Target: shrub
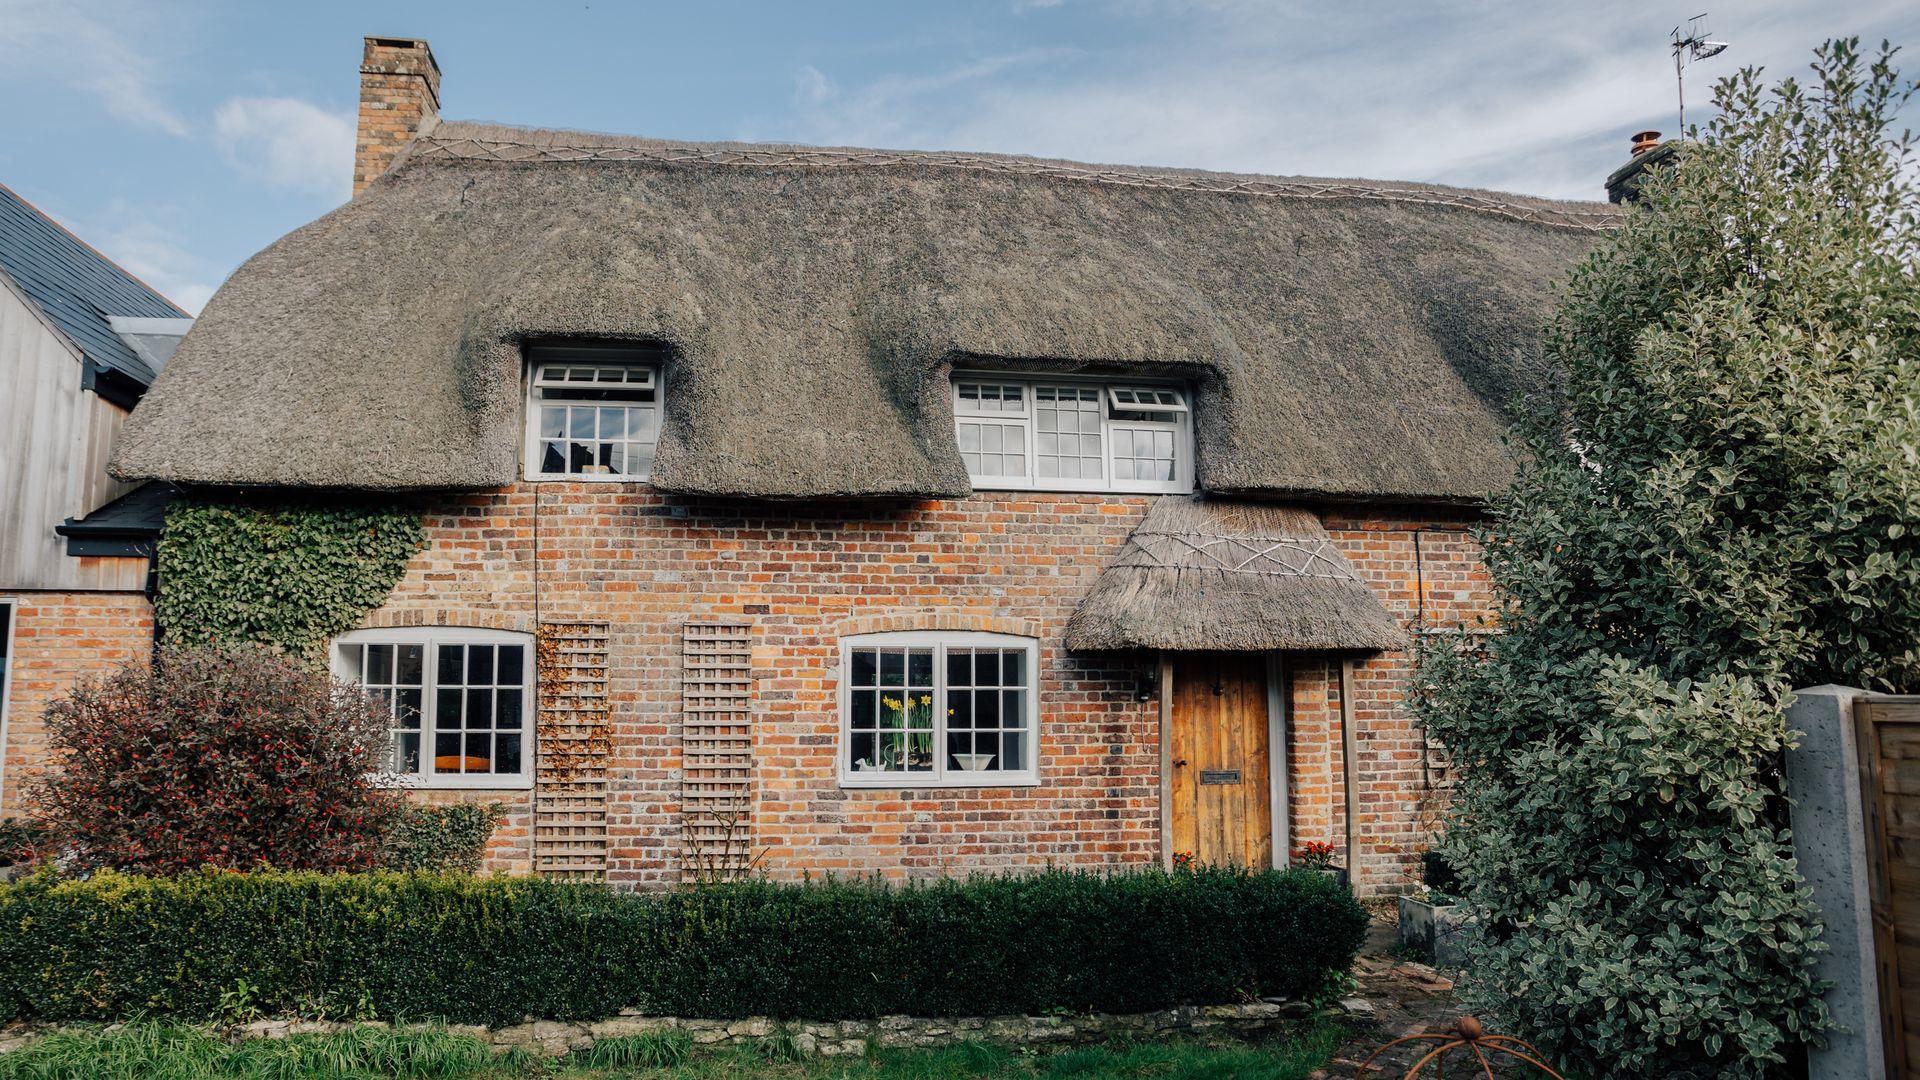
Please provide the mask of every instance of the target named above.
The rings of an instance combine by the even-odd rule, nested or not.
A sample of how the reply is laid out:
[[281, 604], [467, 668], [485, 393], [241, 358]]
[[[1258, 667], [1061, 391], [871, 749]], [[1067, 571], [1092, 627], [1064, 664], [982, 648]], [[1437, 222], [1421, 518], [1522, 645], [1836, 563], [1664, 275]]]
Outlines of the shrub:
[[0, 820], [0, 867], [34, 863], [47, 854], [56, 845], [56, 832], [46, 822], [31, 818], [17, 817]]
[[1522, 461], [1482, 540], [1505, 631], [1459, 651], [1438, 649], [1425, 656], [1419, 712], [1462, 770], [1443, 849], [1482, 928], [1461, 988], [1468, 1007], [1490, 1011], [1559, 1061], [1588, 1062], [1597, 1076], [1742, 1077], [1769, 1075], [1832, 1024], [1812, 971], [1820, 929], [1786, 832], [1777, 762], [1791, 740], [1783, 712], [1791, 687], [1837, 682], [1894, 690], [1920, 686], [1920, 296], [1913, 260], [1920, 244], [1908, 143], [1887, 133], [1907, 89], [1889, 61], [1863, 62], [1853, 41], [1819, 49], [1814, 88], [1784, 82], [1769, 95], [1751, 70], [1718, 87], [1719, 119], [1642, 189], [1646, 200], [1576, 273], [1548, 339], [1565, 385], [1518, 429]]
[[384, 826], [400, 805], [398, 794], [373, 788], [368, 776], [384, 764], [387, 721], [364, 694], [300, 663], [256, 647], [165, 651], [150, 665], [130, 665], [103, 681], [83, 684], [45, 711], [49, 743], [62, 764], [39, 781], [34, 792], [40, 811], [68, 843], [77, 866], [168, 874], [210, 866], [242, 869], [271, 865], [286, 868], [365, 868], [379, 864]]
[[486, 846], [504, 809], [502, 804], [454, 804], [442, 806], [405, 806], [392, 817], [387, 827], [381, 864], [382, 868], [398, 871], [477, 872], [481, 866]]
[[163, 879], [103, 873], [83, 882], [36, 876], [0, 888], [0, 1016], [113, 1020], [137, 1014], [201, 1019], [219, 1012], [221, 989], [246, 979], [250, 1005], [267, 1013], [305, 1012], [498, 1024], [531, 1015], [559, 1019], [599, 1018], [630, 1006], [661, 1015], [835, 1019], [895, 1013], [991, 1015], [1063, 1008], [1129, 1012], [1271, 994], [1303, 996], [1349, 965], [1365, 933], [1367, 915], [1349, 893], [1321, 874], [1204, 870], [1174, 875], [1146, 872], [1107, 876], [1061, 872], [891, 888], [871, 881], [749, 882], [654, 894], [615, 893], [603, 886], [522, 878], [424, 874], [198, 873]]

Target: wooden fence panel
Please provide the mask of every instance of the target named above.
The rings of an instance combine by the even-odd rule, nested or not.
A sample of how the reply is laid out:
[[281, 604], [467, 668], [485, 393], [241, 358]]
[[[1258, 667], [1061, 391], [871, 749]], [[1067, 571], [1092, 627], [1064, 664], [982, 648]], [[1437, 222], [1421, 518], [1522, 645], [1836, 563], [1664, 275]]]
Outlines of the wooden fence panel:
[[1881, 1011], [1890, 1075], [1906, 1077], [1920, 1061], [1920, 698], [1879, 697], [1862, 699], [1855, 704], [1855, 725], [1860, 753], [1862, 804], [1867, 835], [1870, 890]]

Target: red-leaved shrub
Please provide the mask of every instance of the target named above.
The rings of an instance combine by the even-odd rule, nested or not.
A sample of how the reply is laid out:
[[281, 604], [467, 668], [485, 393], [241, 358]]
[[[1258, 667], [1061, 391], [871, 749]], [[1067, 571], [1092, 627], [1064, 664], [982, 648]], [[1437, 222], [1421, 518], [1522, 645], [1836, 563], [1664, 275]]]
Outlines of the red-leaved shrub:
[[287, 869], [364, 869], [379, 865], [386, 825], [402, 804], [399, 793], [371, 786], [369, 775], [384, 767], [388, 720], [362, 692], [302, 663], [258, 647], [164, 650], [151, 666], [133, 663], [102, 681], [85, 683], [47, 710], [45, 723], [60, 764], [35, 785], [39, 812], [62, 836], [79, 865], [167, 875], [208, 866], [245, 870], [269, 865]]

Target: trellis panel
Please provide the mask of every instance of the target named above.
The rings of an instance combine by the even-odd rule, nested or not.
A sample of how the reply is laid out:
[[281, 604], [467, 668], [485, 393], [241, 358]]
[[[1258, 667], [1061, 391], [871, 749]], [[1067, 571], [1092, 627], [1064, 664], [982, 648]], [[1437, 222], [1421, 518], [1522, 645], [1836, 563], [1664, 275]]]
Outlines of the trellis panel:
[[533, 859], [537, 874], [572, 879], [604, 879], [607, 866], [607, 795], [610, 748], [610, 708], [608, 694], [608, 623], [541, 623], [538, 641], [538, 754], [534, 795]]
[[698, 622], [686, 624], [683, 631], [682, 730], [682, 878], [690, 881], [742, 876], [752, 863], [752, 732], [753, 690], [751, 626], [739, 623]]

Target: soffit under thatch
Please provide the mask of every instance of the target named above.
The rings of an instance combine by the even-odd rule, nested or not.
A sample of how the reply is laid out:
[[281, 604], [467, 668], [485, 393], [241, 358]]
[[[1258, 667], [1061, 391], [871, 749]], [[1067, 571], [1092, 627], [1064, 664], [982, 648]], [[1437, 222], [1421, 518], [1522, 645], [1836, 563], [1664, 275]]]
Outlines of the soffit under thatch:
[[216, 294], [124, 433], [113, 466], [118, 475], [198, 483], [396, 490], [497, 488], [519, 476], [522, 342], [575, 335], [667, 344], [666, 415], [652, 481], [670, 491], [777, 498], [959, 495], [971, 489], [954, 441], [947, 375], [953, 366], [1155, 372], [1194, 384], [1198, 483], [1207, 490], [1278, 495], [1471, 501], [1501, 486], [1512, 465], [1500, 443], [1503, 403], [1539, 382], [1540, 333], [1556, 284], [1617, 215], [1611, 208], [1421, 186], [1081, 166], [1019, 158], [703, 145], [441, 123], [357, 199], [253, 256]]
[[1279, 505], [1234, 503], [1204, 498], [1169, 497], [1158, 500], [1070, 619], [1064, 640], [1073, 650], [1383, 650], [1404, 647], [1405, 639], [1398, 623], [1334, 545], [1317, 516], [1310, 510]]

